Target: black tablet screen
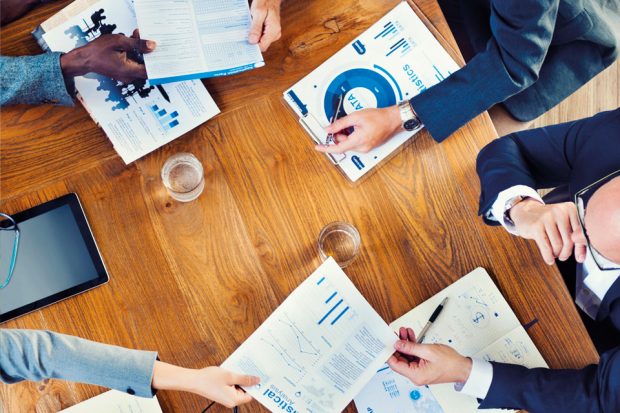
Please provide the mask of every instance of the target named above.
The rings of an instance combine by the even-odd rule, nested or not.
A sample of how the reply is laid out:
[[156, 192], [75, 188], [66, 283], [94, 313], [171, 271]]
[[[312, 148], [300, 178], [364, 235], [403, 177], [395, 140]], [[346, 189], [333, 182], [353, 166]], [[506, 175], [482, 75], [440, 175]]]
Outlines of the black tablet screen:
[[[0, 314], [4, 315], [24, 306], [32, 307], [23, 309], [30, 310], [49, 304], [46, 300], [55, 295], [55, 301], [64, 298], [60, 292], [70, 292], [78, 286], [87, 286], [101, 277], [90, 251], [87, 242], [95, 242], [89, 237], [85, 240], [83, 232], [85, 228], [81, 230], [71, 205], [65, 204], [19, 222], [20, 237], [13, 275], [9, 284], [0, 291]], [[15, 235], [13, 231], [0, 231], [0, 284], [4, 281], [9, 271]], [[73, 294], [82, 291], [72, 291]]]

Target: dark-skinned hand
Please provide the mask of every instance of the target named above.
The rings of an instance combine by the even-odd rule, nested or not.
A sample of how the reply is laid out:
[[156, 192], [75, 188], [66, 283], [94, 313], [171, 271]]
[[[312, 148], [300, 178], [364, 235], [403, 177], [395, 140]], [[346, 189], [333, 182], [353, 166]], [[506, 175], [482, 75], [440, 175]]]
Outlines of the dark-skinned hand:
[[137, 79], [147, 79], [145, 66], [128, 57], [137, 53], [148, 53], [154, 50], [156, 46], [154, 41], [140, 39], [137, 28], [130, 37], [120, 34], [107, 34], [99, 37], [86, 45], [75, 49], [61, 56], [60, 62], [64, 78], [81, 76], [91, 72], [97, 73], [124, 83], [129, 83]]

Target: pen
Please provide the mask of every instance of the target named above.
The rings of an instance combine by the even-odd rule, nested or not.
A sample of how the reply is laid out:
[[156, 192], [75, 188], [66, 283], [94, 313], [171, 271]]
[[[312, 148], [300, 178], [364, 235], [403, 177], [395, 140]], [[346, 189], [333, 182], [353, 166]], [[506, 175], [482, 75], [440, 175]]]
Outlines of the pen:
[[[330, 124], [332, 124], [338, 119], [339, 113], [342, 107], [344, 96], [343, 94], [340, 94], [338, 98], [338, 104], [336, 110], [333, 115]], [[326, 139], [326, 144], [334, 143], [334, 133], [329, 133]]]
[[429, 329], [433, 324], [443, 309], [446, 303], [447, 303], [448, 297], [445, 297], [434, 311], [426, 324], [419, 334], [415, 344], [421, 344], [424, 339]]

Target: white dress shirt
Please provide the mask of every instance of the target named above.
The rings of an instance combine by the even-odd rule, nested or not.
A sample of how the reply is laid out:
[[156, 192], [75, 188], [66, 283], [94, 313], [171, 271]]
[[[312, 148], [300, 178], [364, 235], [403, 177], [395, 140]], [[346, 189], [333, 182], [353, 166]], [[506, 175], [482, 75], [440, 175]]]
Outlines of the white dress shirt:
[[[511, 234], [518, 235], [518, 232], [513, 224], [505, 220], [505, 214], [507, 205], [515, 198], [520, 196], [532, 198], [544, 204], [538, 193], [532, 188], [518, 184], [501, 192], [492, 206], [486, 214], [487, 219], [498, 221]], [[472, 369], [469, 377], [462, 387], [456, 384], [455, 388], [466, 394], [481, 399], [485, 399], [491, 384], [493, 376], [493, 370], [490, 362], [483, 360], [472, 358]], [[601, 271], [594, 261], [588, 248], [584, 264], [587, 274], [584, 283], [602, 302], [607, 292], [620, 276], [620, 270], [612, 271]], [[605, 258], [600, 255], [596, 257], [601, 261], [606, 262]]]

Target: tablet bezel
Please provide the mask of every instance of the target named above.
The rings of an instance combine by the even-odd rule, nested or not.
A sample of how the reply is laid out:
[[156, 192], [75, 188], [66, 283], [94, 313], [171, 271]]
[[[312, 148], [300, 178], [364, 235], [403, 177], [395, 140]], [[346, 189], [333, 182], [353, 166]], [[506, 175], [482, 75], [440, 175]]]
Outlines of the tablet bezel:
[[[109, 275], [97, 244], [95, 240], [81, 203], [76, 193], [70, 193], [58, 198], [12, 215], [11, 216], [19, 227], [19, 223], [43, 214], [65, 205], [69, 205], [82, 237], [94, 266], [97, 272], [97, 278], [92, 279], [41, 299], [9, 311], [5, 313], [0, 313], [0, 323], [2, 323], [48, 306], [57, 302], [84, 292], [103, 284], [109, 282]], [[19, 261], [19, 250], [16, 257]]]

